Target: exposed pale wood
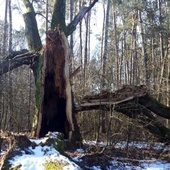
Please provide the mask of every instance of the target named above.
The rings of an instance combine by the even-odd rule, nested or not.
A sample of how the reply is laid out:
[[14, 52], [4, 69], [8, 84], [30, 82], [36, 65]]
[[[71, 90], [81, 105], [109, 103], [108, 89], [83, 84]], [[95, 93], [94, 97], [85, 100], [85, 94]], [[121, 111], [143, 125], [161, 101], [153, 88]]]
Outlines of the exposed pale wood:
[[100, 98], [98, 101], [97, 99], [89, 102], [84, 102], [81, 104], [77, 106], [76, 107], [76, 111], [78, 111], [82, 109], [83, 107], [98, 106], [106, 105], [104, 106], [109, 105], [114, 105], [125, 102], [126, 101], [128, 101], [134, 99], [134, 96], [130, 96], [132, 97], [129, 97], [125, 99], [118, 101], [113, 102], [109, 101], [111, 102], [107, 101], [100, 101]]
[[73, 119], [72, 114], [72, 95], [70, 81], [69, 57], [70, 51], [67, 39], [63, 31], [61, 31], [59, 27], [58, 27], [53, 30], [47, 32], [46, 42], [46, 46], [44, 54], [44, 59], [42, 68], [42, 84], [40, 84], [43, 89], [43, 93], [41, 103], [41, 107], [36, 134], [41, 137], [45, 135], [49, 131], [58, 131], [64, 133], [66, 138], [69, 137], [71, 140], [71, 133], [74, 129]]
[[[91, 109], [87, 107], [97, 108], [96, 109], [102, 108], [99, 106], [108, 105], [116, 105], [129, 101], [136, 100], [136, 104], [139, 104], [151, 111], [159, 116], [164, 117], [162, 118], [170, 119], [170, 107], [168, 107], [162, 104], [152, 97], [149, 94], [146, 86], [142, 85], [138, 86], [125, 85], [127, 86], [123, 86], [123, 88], [116, 91], [112, 93], [113, 92], [108, 92], [106, 91], [99, 95], [89, 96], [84, 97], [80, 104], [76, 106], [76, 110], [79, 111], [82, 109], [82, 110], [86, 109], [85, 110]], [[97, 105], [98, 107], [98, 108], [96, 107]]]
[[103, 102], [103, 101], [105, 102], [109, 102], [113, 103], [116, 102], [120, 102], [126, 100], [126, 101], [132, 99], [136, 97], [141, 97], [146, 95], [148, 90], [147, 90], [146, 86], [142, 85], [138, 86], [126, 85], [124, 86], [120, 89], [114, 92], [104, 91], [102, 91], [102, 93], [97, 95], [91, 96], [85, 96], [81, 102], [82, 103], [86, 103]]

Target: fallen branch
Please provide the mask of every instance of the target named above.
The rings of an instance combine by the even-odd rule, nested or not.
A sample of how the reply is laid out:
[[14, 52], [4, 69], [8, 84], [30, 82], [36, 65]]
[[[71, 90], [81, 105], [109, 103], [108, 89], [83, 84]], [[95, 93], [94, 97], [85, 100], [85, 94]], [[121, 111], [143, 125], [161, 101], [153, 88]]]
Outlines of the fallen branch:
[[162, 117], [170, 120], [170, 107], [168, 107], [159, 102], [148, 94], [144, 96], [139, 98], [138, 102], [142, 105], [146, 106], [145, 107], [153, 112], [159, 116], [161, 116]]
[[106, 92], [106, 90], [103, 94], [92, 96], [87, 96], [81, 101], [79, 105], [75, 106], [75, 109], [78, 113], [79, 111], [92, 110], [101, 110], [110, 111], [111, 108], [118, 112], [120, 112], [134, 120], [140, 124], [146, 129], [156, 136], [162, 141], [170, 141], [170, 129], [166, 128], [159, 120], [158, 122], [158, 118], [153, 115], [153, 112], [158, 115], [165, 118], [170, 118], [170, 108], [165, 106], [154, 99], [147, 93], [147, 89], [146, 86], [140, 85], [142, 86], [133, 86], [129, 85], [131, 86], [125, 86], [121, 89], [120, 89], [113, 93]]

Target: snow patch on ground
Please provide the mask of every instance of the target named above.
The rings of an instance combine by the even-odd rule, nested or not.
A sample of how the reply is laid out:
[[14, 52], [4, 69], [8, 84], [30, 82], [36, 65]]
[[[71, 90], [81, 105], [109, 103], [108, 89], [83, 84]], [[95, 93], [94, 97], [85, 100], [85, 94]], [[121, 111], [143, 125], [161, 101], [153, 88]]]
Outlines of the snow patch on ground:
[[[62, 169], [67, 170], [81, 170], [81, 168], [75, 163], [73, 162], [81, 162], [83, 161], [82, 157], [86, 155], [86, 151], [82, 149], [78, 149], [76, 150], [77, 154], [77, 156], [73, 156], [70, 161], [67, 157], [66, 157], [62, 155], [56, 150], [51, 146], [42, 146], [38, 144], [44, 143], [47, 139], [48, 138], [42, 138], [44, 139], [40, 139], [34, 140], [36, 139], [30, 139], [31, 142], [34, 142], [38, 145], [33, 149], [32, 147], [29, 147], [29, 151], [33, 154], [26, 154], [24, 151], [22, 156], [15, 156], [14, 159], [9, 163], [11, 163], [13, 167], [18, 165], [22, 165], [20, 169], [21, 170], [44, 170], [44, 166], [45, 162], [50, 161], [57, 161], [66, 162], [66, 166]], [[122, 158], [112, 158], [112, 159], [106, 170], [136, 170], [169, 170], [170, 168], [170, 163], [153, 159], [154, 160], [146, 161], [141, 161], [138, 166], [133, 166], [129, 163], [125, 163], [126, 161]], [[153, 147], [157, 149], [163, 148], [163, 144], [160, 143], [148, 144], [141, 142], [133, 142], [128, 145], [139, 148], [144, 148]], [[99, 166], [95, 165], [91, 167], [88, 166], [88, 163], [86, 166], [87, 169], [96, 170], [100, 170], [103, 169]], [[116, 147], [121, 148], [126, 147], [127, 143], [125, 142], [121, 142], [116, 144]], [[96, 145], [95, 141], [84, 141], [85, 144], [92, 145]], [[97, 143], [98, 146], [104, 146], [107, 144], [104, 142], [99, 142], [101, 143]]]
[[85, 141], [84, 139], [83, 143], [87, 145], [96, 145], [101, 147], [113, 145], [116, 147], [114, 148], [122, 148], [122, 149], [128, 146], [131, 147], [133, 147], [141, 149], [149, 149], [151, 148], [157, 150], [163, 149], [167, 150], [168, 149], [168, 145], [166, 148], [165, 144], [157, 142], [145, 142], [135, 141], [129, 142], [123, 141], [115, 144], [104, 142], [89, 141]]
[[[29, 147], [30, 152], [34, 154], [25, 154], [25, 153], [21, 156], [15, 156], [13, 160], [9, 162], [13, 165], [11, 166], [14, 167], [18, 165], [22, 165], [20, 169], [21, 170], [44, 170], [44, 166], [45, 162], [50, 161], [57, 161], [66, 162], [66, 167], [65, 165], [64, 170], [68, 170], [66, 169], [73, 170], [80, 170], [80, 167], [73, 162], [71, 161], [66, 157], [62, 155], [51, 146], [43, 146], [45, 147], [40, 146], [36, 146], [35, 149], [32, 149], [32, 147]], [[47, 139], [44, 139], [40, 140], [31, 140], [31, 142], [35, 142], [36, 144], [45, 143], [43, 142]]]

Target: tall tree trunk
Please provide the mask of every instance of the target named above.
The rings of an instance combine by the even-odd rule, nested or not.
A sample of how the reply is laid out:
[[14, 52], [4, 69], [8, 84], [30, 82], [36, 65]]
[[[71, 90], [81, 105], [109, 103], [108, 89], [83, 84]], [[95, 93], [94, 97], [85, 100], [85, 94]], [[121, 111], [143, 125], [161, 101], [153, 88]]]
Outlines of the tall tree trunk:
[[[9, 113], [11, 117], [11, 121], [14, 117], [13, 110], [13, 82], [12, 84], [13, 78], [11, 73], [10, 71], [8, 75], [9, 91], [10, 96], [9, 99]], [[12, 50], [12, 13], [11, 4], [11, 0], [9, 0], [9, 4], [8, 6], [9, 12], [8, 10], [9, 16], [9, 36], [8, 51], [11, 52]]]
[[[73, 0], [70, 0], [70, 22], [72, 22], [73, 18], [73, 12], [74, 4]], [[70, 37], [70, 48], [73, 52], [73, 34], [71, 34]]]
[[[102, 89], [103, 91], [105, 87], [106, 89], [105, 75], [106, 77], [106, 64], [108, 49], [108, 36], [109, 22], [109, 18], [110, 6], [111, 0], [107, 0], [107, 6], [106, 15], [105, 32], [105, 36], [104, 47], [103, 60], [102, 73], [103, 77], [102, 84]], [[106, 133], [106, 129], [105, 122], [106, 124], [105, 120], [106, 116], [104, 111], [102, 112], [101, 125], [101, 131], [102, 133]]]
[[[73, 65], [74, 67], [74, 62], [73, 47], [74, 42], [73, 39], [73, 34], [74, 34], [73, 32], [70, 36], [70, 45], [69, 43], [70, 47], [70, 54], [71, 52], [70, 57], [70, 63], [71, 61], [70, 67], [70, 71], [74, 70]], [[74, 4], [73, 0], [70, 0], [70, 24], [73, 20], [73, 14]]]
[[[103, 3], [103, 22], [102, 29], [101, 42], [101, 50], [100, 57], [101, 55], [100, 61], [101, 65], [101, 69], [102, 71], [103, 63], [103, 51], [104, 41], [104, 37], [105, 23], [105, 17], [106, 19], [105, 14], [105, 7]], [[101, 73], [102, 75], [102, 72]]]
[[88, 56], [88, 40], [89, 26], [88, 27], [89, 23], [89, 13], [85, 19], [86, 30], [85, 35], [85, 41], [84, 56], [84, 76], [83, 74], [84, 80], [84, 85], [86, 88], [86, 80], [87, 74], [86, 76], [87, 70]]
[[4, 19], [4, 23], [3, 38], [3, 44], [2, 51], [2, 55], [5, 55], [7, 47], [7, 44], [8, 40], [7, 42], [8, 32], [8, 24], [7, 20], [8, 8], [9, 4], [8, 0], [6, 0], [5, 8], [5, 12], [4, 15], [5, 13], [4, 17], [5, 15]]
[[114, 22], [113, 20], [114, 24], [114, 38], [115, 40], [114, 45], [114, 49], [115, 53], [114, 51], [116, 66], [116, 88], [119, 88], [120, 86], [120, 73], [119, 60], [118, 51], [118, 47], [117, 32], [116, 17], [116, 13], [114, 10], [113, 16]]
[[140, 31], [141, 37], [142, 52], [142, 55], [144, 63], [144, 67], [145, 71], [144, 69], [143, 81], [145, 81], [146, 85], [149, 85], [149, 79], [150, 75], [149, 77], [148, 61], [148, 55], [147, 53], [145, 44], [146, 44], [144, 37], [144, 32], [143, 23], [141, 15], [141, 10], [138, 10], [138, 18]]
[[136, 85], [138, 84], [138, 74], [137, 76], [138, 70], [138, 65], [137, 50], [136, 46], [137, 37], [136, 28], [137, 30], [136, 26], [137, 26], [136, 22], [137, 16], [136, 10], [135, 12], [132, 16], [132, 32], [131, 43], [132, 47], [131, 56], [131, 61], [132, 71], [131, 69], [132, 75], [131, 73], [132, 77], [131, 84]]
[[102, 73], [104, 77], [106, 73], [106, 64], [107, 56], [107, 52], [108, 48], [107, 50], [108, 44], [108, 36], [109, 22], [109, 17], [110, 5], [111, 1], [109, 0], [107, 0], [107, 7], [106, 14], [106, 18], [105, 22], [106, 20], [105, 27], [105, 36], [104, 47], [103, 60]]
[[46, 0], [46, 29], [44, 30], [48, 31], [48, 10], [49, 2], [50, 1]]
[[12, 13], [11, 4], [11, 0], [9, 0], [9, 8], [8, 6], [9, 10], [9, 49], [8, 47], [10, 53], [12, 49]]
[[44, 95], [42, 99], [42, 105], [41, 112], [43, 113], [41, 119], [42, 123], [40, 129], [37, 129], [37, 134], [39, 134], [39, 136], [43, 136], [50, 131], [58, 131], [64, 133], [67, 138], [69, 137], [67, 132], [73, 131], [74, 127], [72, 117], [72, 104], [71, 89], [69, 77], [69, 49], [68, 45], [67, 40], [63, 32], [62, 32], [58, 29], [57, 28], [54, 32], [52, 31], [47, 34], [46, 43], [46, 50], [44, 54], [43, 73], [43, 77], [44, 91]]
[[[3, 35], [2, 44], [1, 55], [4, 56], [0, 59], [4, 59], [4, 57], [7, 53], [8, 49], [8, 19], [7, 15], [8, 17], [9, 2], [10, 1], [6, 0], [5, 7], [4, 17], [3, 30]], [[6, 128], [7, 120], [9, 115], [4, 112], [6, 112], [5, 107], [6, 104], [5, 99], [5, 93], [4, 95], [5, 87], [5, 81], [4, 81], [6, 77], [6, 75], [4, 76], [0, 76], [0, 84], [1, 90], [0, 88], [1, 93], [0, 91], [1, 103], [1, 112], [6, 116], [3, 116], [1, 117], [5, 119], [2, 119], [0, 123], [1, 123], [0, 125], [2, 129], [5, 128]]]

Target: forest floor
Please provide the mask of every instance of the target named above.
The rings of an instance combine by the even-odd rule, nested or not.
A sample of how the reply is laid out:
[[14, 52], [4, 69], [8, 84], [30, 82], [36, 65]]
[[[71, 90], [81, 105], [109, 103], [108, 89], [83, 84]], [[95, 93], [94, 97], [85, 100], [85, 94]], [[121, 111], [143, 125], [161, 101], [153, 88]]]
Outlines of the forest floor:
[[[121, 170], [170, 170], [170, 145], [162, 143], [154, 142], [142, 142], [138, 141], [124, 142], [120, 142], [108, 145], [104, 142], [84, 141], [83, 143], [83, 147], [76, 149], [69, 149], [65, 150], [62, 154], [55, 148], [53, 144], [49, 145], [49, 141], [46, 141], [52, 138], [50, 137], [39, 139], [34, 139], [18, 138], [22, 145], [20, 145], [21, 151], [18, 155], [18, 149], [15, 151], [17, 155], [13, 154], [13, 159], [9, 161], [13, 168], [17, 166], [20, 168], [17, 170], [43, 170], [49, 169], [47, 162], [60, 162], [57, 166], [61, 166], [61, 162], [65, 165], [61, 168], [57, 168], [59, 170], [65, 169], [74, 170]], [[7, 145], [8, 141], [4, 141], [2, 147], [2, 151], [0, 154], [1, 160], [6, 152], [4, 151], [8, 149]], [[51, 168], [55, 170], [55, 168]], [[46, 166], [46, 168], [43, 167]]]
[[156, 143], [136, 142], [121, 142], [113, 145], [107, 146], [106, 142], [101, 142], [97, 143], [92, 141], [87, 141], [89, 142], [84, 142], [84, 148], [71, 152], [66, 152], [74, 162], [81, 167], [86, 170], [90, 169], [99, 170], [133, 170], [141, 170], [145, 169], [158, 170], [170, 170], [170, 146], [166, 145], [167, 144], [160, 143], [154, 142]]

